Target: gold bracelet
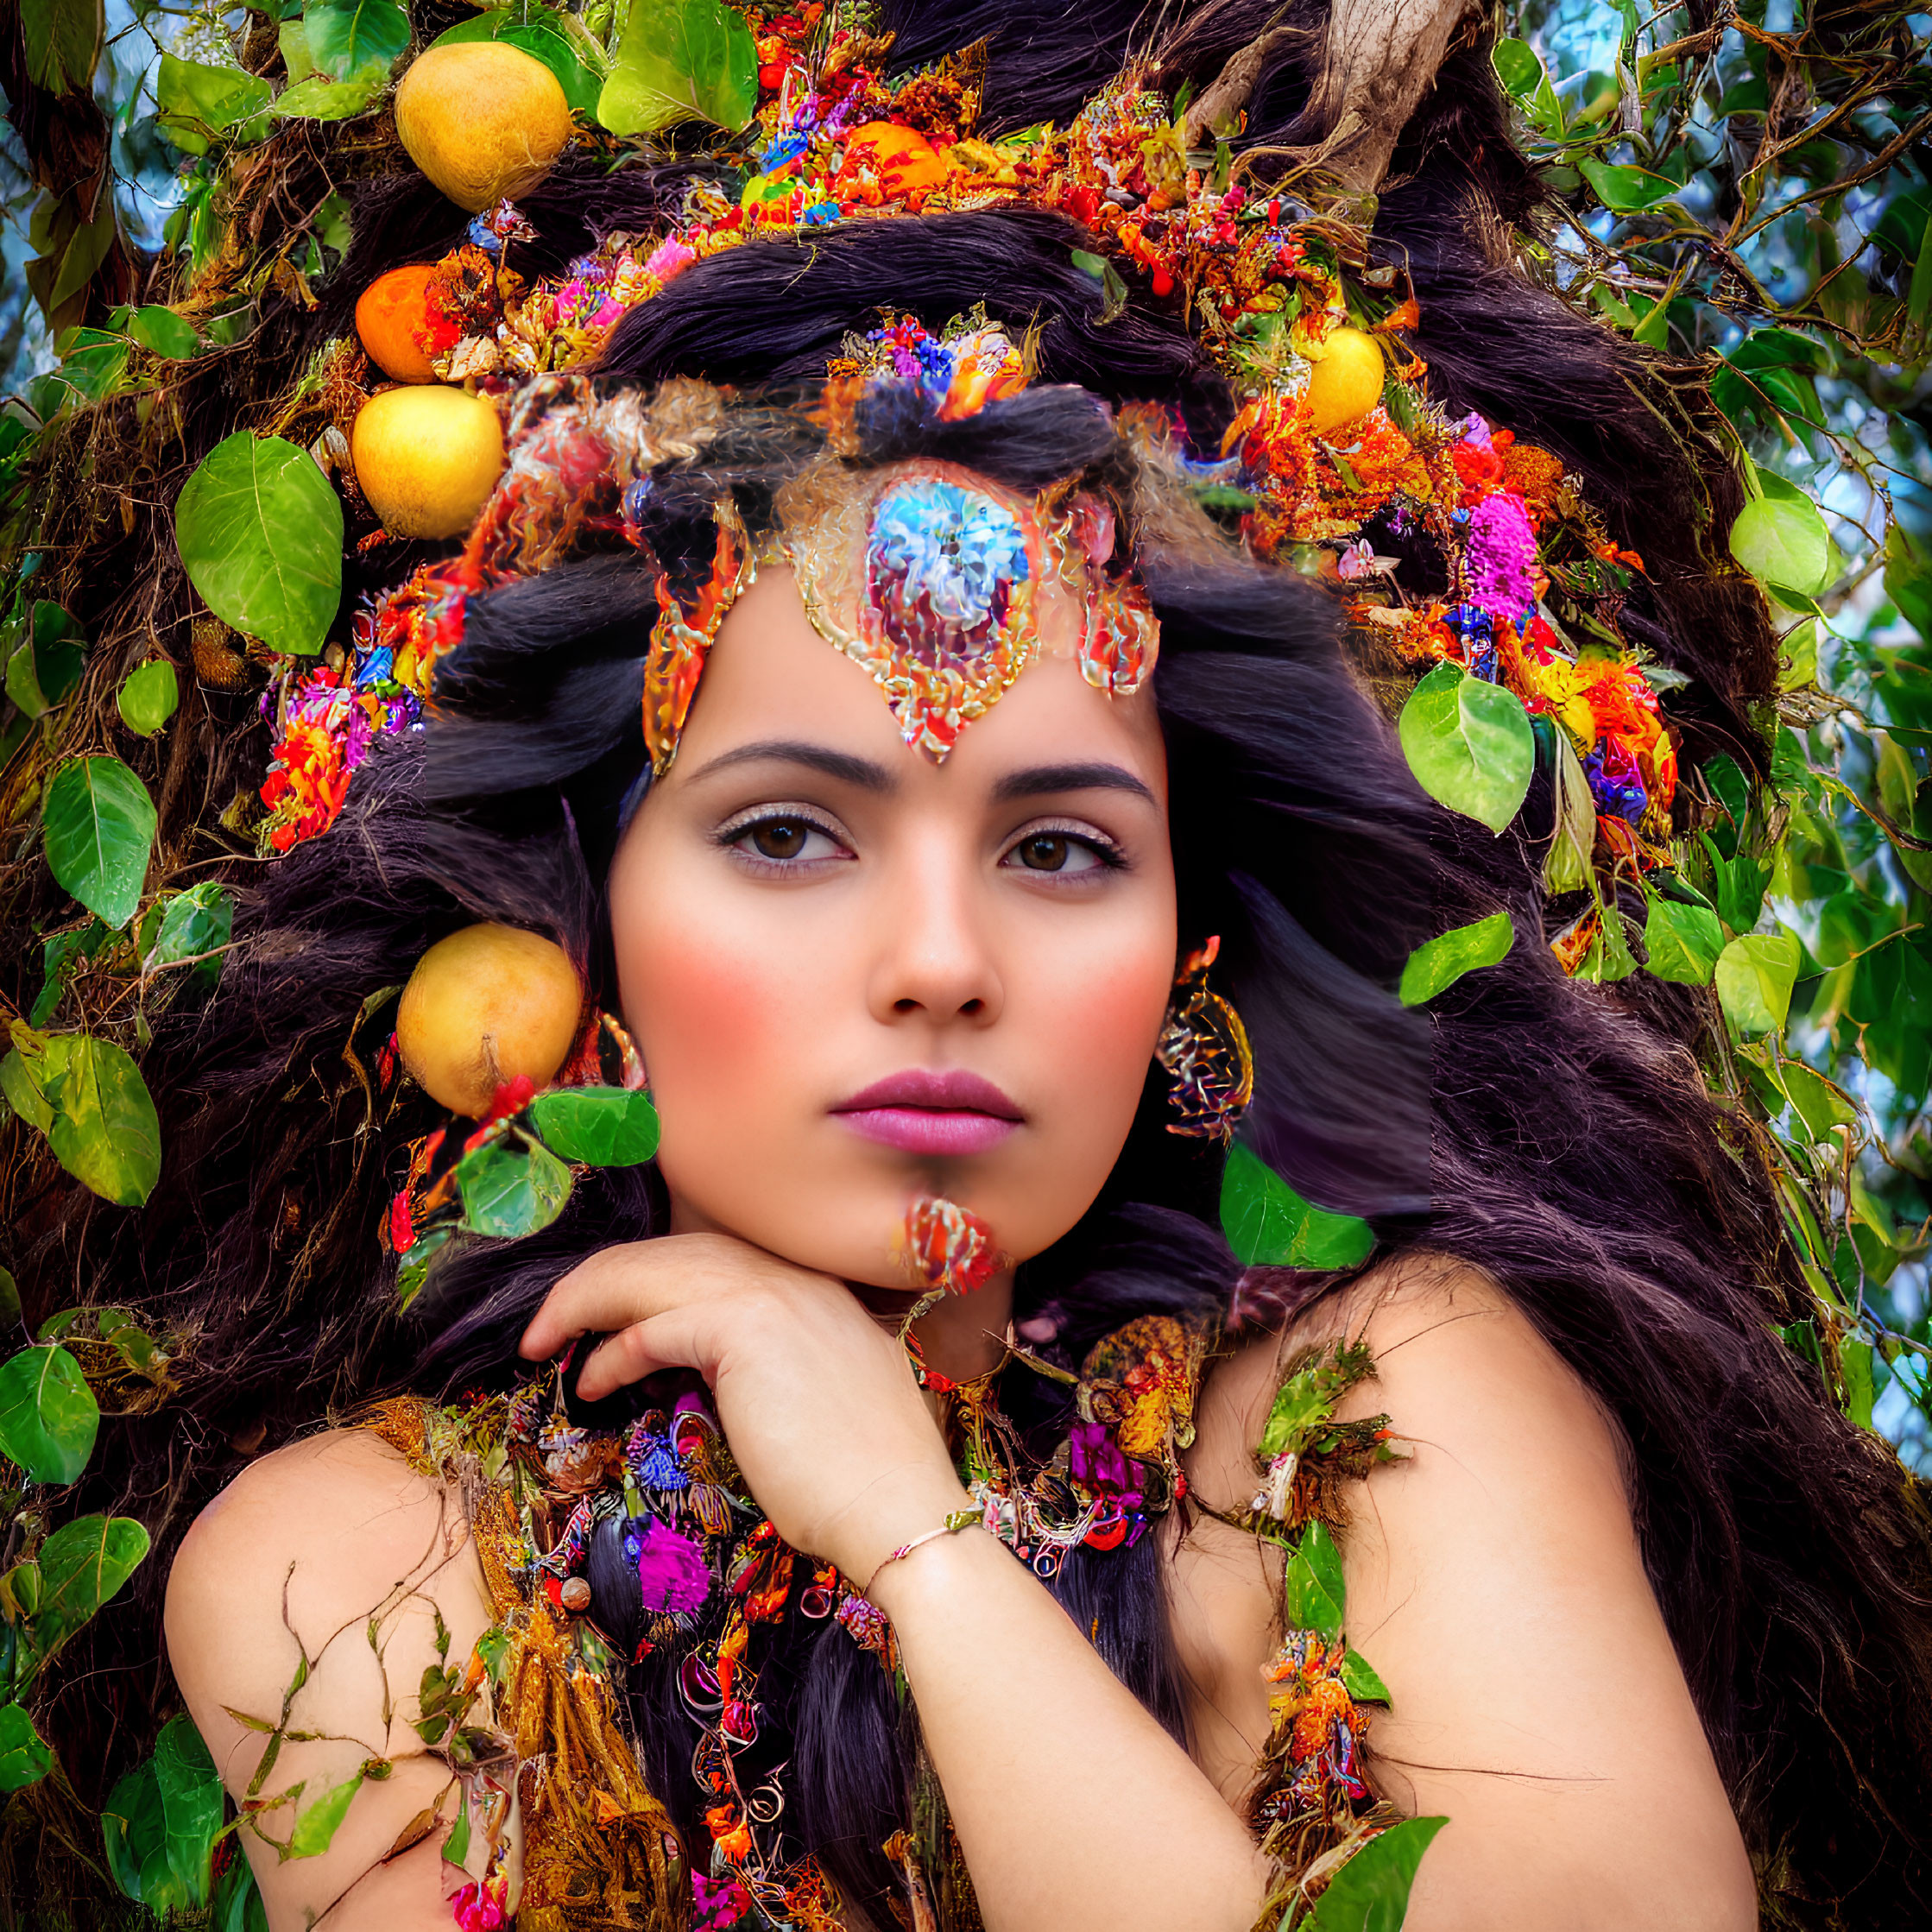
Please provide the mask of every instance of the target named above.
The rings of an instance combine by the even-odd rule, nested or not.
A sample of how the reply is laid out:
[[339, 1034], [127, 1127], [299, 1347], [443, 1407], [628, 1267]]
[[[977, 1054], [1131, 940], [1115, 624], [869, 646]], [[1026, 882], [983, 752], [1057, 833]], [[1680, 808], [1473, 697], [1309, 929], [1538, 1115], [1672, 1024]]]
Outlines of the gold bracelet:
[[976, 1506], [950, 1512], [940, 1527], [925, 1532], [894, 1550], [877, 1565], [861, 1594], [869, 1601], [878, 1578], [885, 1569], [926, 1544], [982, 1524], [982, 1511]]

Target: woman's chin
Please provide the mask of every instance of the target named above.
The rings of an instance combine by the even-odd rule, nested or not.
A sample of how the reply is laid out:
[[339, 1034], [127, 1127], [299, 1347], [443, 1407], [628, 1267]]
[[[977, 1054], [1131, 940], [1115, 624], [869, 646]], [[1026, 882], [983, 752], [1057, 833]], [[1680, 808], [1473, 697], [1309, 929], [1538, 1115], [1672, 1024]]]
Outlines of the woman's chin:
[[[901, 1204], [889, 1202], [835, 1215], [784, 1212], [766, 1200], [738, 1214], [698, 1209], [672, 1190], [671, 1234], [711, 1233], [744, 1241], [801, 1268], [835, 1277], [862, 1293], [868, 1305], [882, 1310], [909, 1302], [932, 1285], [917, 1275], [909, 1246], [908, 1217], [917, 1196]], [[1002, 1266], [1013, 1266], [1051, 1244], [1030, 1243], [1015, 1251], [1007, 1247], [1001, 1229], [989, 1221], [983, 1223], [988, 1245], [995, 1245]]]

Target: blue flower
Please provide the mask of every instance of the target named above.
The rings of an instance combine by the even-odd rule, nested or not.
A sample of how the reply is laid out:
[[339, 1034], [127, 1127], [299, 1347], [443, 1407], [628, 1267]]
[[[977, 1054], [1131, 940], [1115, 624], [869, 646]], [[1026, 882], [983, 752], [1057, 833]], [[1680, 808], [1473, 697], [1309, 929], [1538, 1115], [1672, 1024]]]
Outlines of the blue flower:
[[1003, 506], [984, 493], [938, 480], [898, 484], [884, 493], [874, 513], [868, 552], [874, 578], [900, 580], [910, 594], [901, 597], [909, 605], [923, 597], [933, 616], [964, 633], [1001, 622], [1013, 586], [1031, 576], [1024, 534], [1018, 521]]
[[759, 157], [758, 165], [761, 173], [769, 173], [805, 152], [810, 144], [809, 136], [803, 133], [792, 132], [780, 136], [771, 142]]

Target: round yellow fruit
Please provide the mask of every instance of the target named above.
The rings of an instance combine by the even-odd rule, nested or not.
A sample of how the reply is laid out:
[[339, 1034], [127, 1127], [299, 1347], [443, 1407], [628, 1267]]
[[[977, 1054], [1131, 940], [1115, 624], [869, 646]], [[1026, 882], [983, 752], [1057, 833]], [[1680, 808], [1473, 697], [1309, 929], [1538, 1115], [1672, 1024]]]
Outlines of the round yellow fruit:
[[386, 529], [396, 537], [443, 540], [465, 532], [489, 498], [504, 464], [501, 423], [491, 404], [456, 387], [430, 384], [384, 390], [364, 404], [356, 418], [350, 446], [358, 486]]
[[482, 41], [429, 47], [407, 69], [394, 97], [397, 134], [412, 159], [430, 181], [458, 205], [475, 213], [524, 193], [546, 174], [571, 134], [571, 115], [560, 84], [546, 65], [515, 47], [497, 41]]
[[401, 996], [395, 1026], [397, 1050], [409, 1071], [439, 1105], [473, 1119], [487, 1114], [499, 1084], [526, 1075], [540, 1088], [552, 1079], [571, 1052], [578, 1034], [584, 991], [568, 956], [552, 941], [521, 929], [487, 922], [464, 928], [433, 945], [420, 957]]
[[1354, 328], [1342, 327], [1332, 330], [1320, 345], [1320, 359], [1314, 361], [1306, 392], [1314, 433], [1323, 436], [1365, 415], [1380, 401], [1386, 369], [1381, 349], [1373, 337]]

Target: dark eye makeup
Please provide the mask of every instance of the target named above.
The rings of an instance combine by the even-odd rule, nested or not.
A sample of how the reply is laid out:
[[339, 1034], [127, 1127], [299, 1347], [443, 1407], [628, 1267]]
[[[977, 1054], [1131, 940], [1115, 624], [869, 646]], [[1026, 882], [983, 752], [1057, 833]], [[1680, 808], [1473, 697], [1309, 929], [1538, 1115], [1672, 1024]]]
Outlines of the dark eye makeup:
[[[757, 807], [729, 818], [714, 834], [715, 842], [757, 870], [771, 873], [799, 869], [854, 857], [845, 834], [831, 822], [803, 807], [786, 805]], [[1029, 826], [1001, 853], [999, 866], [1045, 880], [1094, 879], [1104, 872], [1125, 869], [1128, 862], [1121, 846], [1091, 826], [1048, 823]]]

